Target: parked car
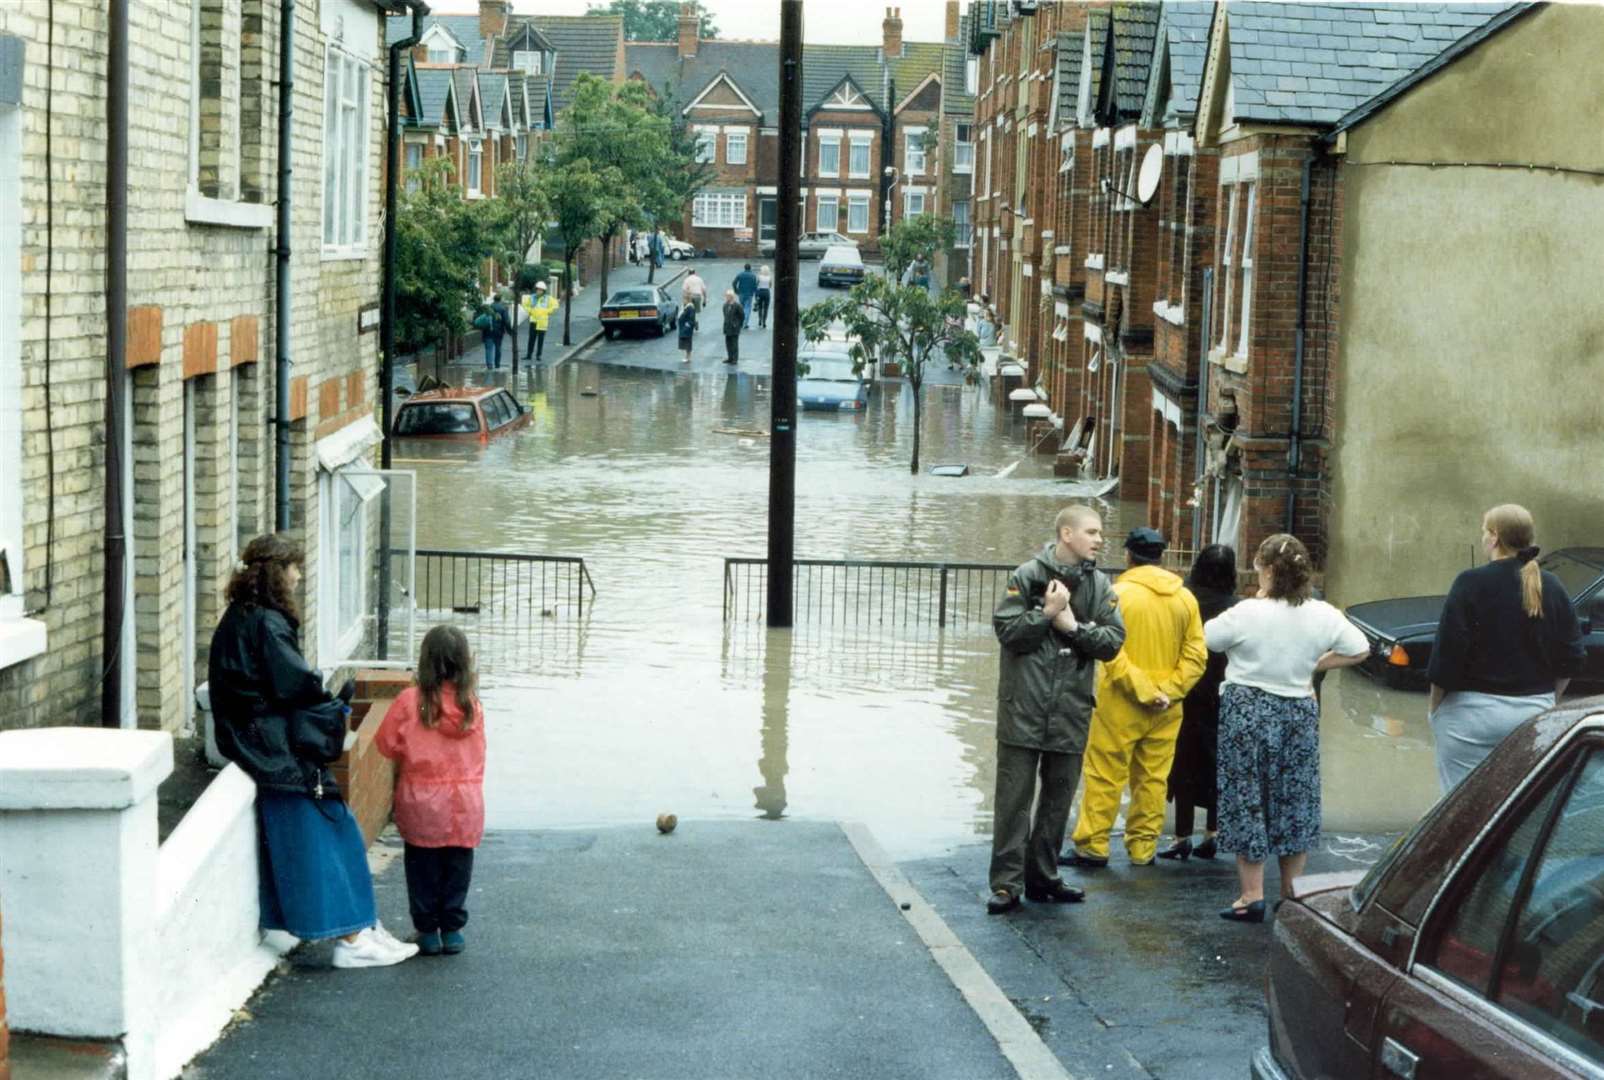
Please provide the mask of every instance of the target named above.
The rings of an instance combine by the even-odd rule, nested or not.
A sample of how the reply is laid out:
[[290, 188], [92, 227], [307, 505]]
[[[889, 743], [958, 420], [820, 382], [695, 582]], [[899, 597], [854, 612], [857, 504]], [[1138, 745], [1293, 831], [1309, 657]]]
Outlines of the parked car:
[[[1446, 596], [1438, 595], [1373, 601], [1347, 607], [1346, 614], [1365, 634], [1370, 644], [1370, 656], [1360, 669], [1393, 687], [1424, 690], [1428, 685], [1426, 674]], [[1578, 685], [1604, 687], [1604, 548], [1566, 548], [1541, 556], [1539, 564], [1558, 578], [1569, 595], [1581, 621], [1587, 653], [1583, 671], [1575, 681]]]
[[484, 440], [513, 431], [531, 422], [529, 411], [504, 388], [480, 387], [427, 390], [411, 395], [397, 409], [391, 432], [398, 437], [468, 440]]
[[835, 245], [829, 248], [821, 260], [818, 276], [818, 285], [822, 287], [829, 285], [853, 286], [864, 280], [865, 270], [863, 262], [856, 246]]
[[805, 364], [807, 370], [798, 374], [797, 402], [804, 411], [861, 411], [866, 408], [869, 390], [867, 376], [854, 372], [852, 357], [843, 349], [815, 348], [798, 357], [799, 369]]
[[689, 243], [675, 238], [664, 232], [661, 236], [662, 245], [665, 256], [670, 259], [678, 260], [696, 257], [696, 249]]
[[[831, 247], [839, 246], [856, 248], [859, 242], [839, 232], [808, 232], [799, 237], [798, 254], [799, 258], [819, 258], [824, 256]], [[759, 254], [766, 256], [773, 256], [776, 249], [776, 242], [773, 238], [759, 242]]]
[[644, 329], [660, 338], [674, 327], [678, 316], [678, 305], [663, 288], [655, 286], [637, 286], [615, 291], [599, 311], [605, 337], [611, 339], [625, 330]]
[[1595, 699], [1541, 715], [1520, 727], [1367, 872], [1307, 876], [1277, 911], [1267, 973], [1268, 1042], [1251, 1060], [1254, 1080], [1369, 1077], [1373, 1078], [1553, 1080], [1604, 1077], [1604, 701]]

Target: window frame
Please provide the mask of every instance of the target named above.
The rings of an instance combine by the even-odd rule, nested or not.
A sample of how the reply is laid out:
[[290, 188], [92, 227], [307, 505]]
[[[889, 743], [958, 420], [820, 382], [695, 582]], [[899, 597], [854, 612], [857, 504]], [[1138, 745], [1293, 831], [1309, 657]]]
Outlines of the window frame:
[[[371, 127], [372, 65], [331, 43], [325, 48], [325, 79], [323, 101], [324, 162], [321, 194], [322, 256], [325, 260], [366, 258], [369, 238], [367, 186]], [[330, 156], [328, 147], [339, 146], [344, 153]], [[331, 239], [331, 210], [333, 235]]]
[[738, 229], [746, 227], [747, 209], [747, 197], [745, 192], [704, 191], [698, 193], [693, 200], [692, 215], [692, 227], [710, 229]]
[[719, 130], [718, 126], [698, 125], [694, 128], [695, 134], [694, 161], [698, 164], [717, 164], [718, 158], [718, 140]]
[[972, 55], [966, 58], [965, 65], [964, 86], [966, 94], [973, 96], [978, 92], [979, 74], [979, 57]]
[[[725, 154], [725, 164], [732, 165], [746, 165], [748, 161], [749, 133], [748, 128], [741, 126], [724, 128]], [[739, 157], [736, 156], [736, 149], [739, 145]]]
[[[0, 196], [6, 200], [0, 211], [0, 551], [4, 552], [11, 579], [9, 591], [0, 592], [0, 625], [25, 618], [26, 605], [25, 487], [23, 477], [22, 336], [21, 332], [23, 221], [21, 170], [23, 118], [20, 106], [0, 105]], [[39, 632], [37, 651], [23, 650], [32, 656], [43, 650], [44, 634]], [[0, 660], [0, 664], [27, 658], [22, 656]]]
[[[903, 206], [903, 216], [904, 220], [914, 217], [923, 215], [928, 212], [929, 197], [927, 192], [910, 188], [905, 188], [903, 193], [904, 197]], [[916, 198], [918, 202], [918, 209], [914, 210], [913, 203]]]
[[974, 227], [971, 212], [971, 201], [967, 199], [954, 199], [952, 205], [953, 212], [952, 216], [955, 226], [954, 248], [964, 250], [972, 248]]
[[[858, 235], [868, 234], [871, 221], [872, 200], [869, 192], [850, 192], [847, 196], [847, 226], [845, 232], [847, 236]], [[861, 207], [863, 216], [863, 225], [859, 228], [853, 228], [854, 210]]]
[[[531, 76], [540, 76], [542, 72], [542, 54], [540, 50], [514, 50], [511, 55], [510, 65], [512, 70], [519, 71]], [[520, 67], [520, 57], [530, 57], [529, 67]]]
[[1231, 351], [1232, 308], [1234, 289], [1233, 257], [1232, 252], [1237, 236], [1236, 221], [1239, 190], [1239, 185], [1234, 183], [1225, 187], [1221, 197], [1227, 197], [1226, 234], [1221, 253], [1221, 272], [1218, 276], [1224, 283], [1224, 299], [1219, 308], [1221, 320], [1220, 333], [1215, 346], [1222, 355], [1229, 355]]
[[1255, 229], [1258, 184], [1255, 179], [1241, 182], [1247, 188], [1241, 235], [1241, 251], [1238, 261], [1239, 290], [1240, 294], [1235, 357], [1244, 358], [1248, 357], [1251, 340], [1250, 325], [1253, 297], [1254, 271], [1252, 252]]
[[[975, 148], [972, 123], [955, 123], [954, 156], [953, 173], [969, 175], [974, 171]], [[966, 128], [970, 134], [969, 140], [963, 137]]]
[[904, 151], [903, 160], [905, 176], [925, 176], [928, 166], [928, 149], [923, 142], [929, 128], [922, 126], [909, 126], [904, 128]]
[[474, 199], [484, 197], [483, 187], [484, 165], [484, 139], [471, 137], [465, 140], [465, 150], [467, 158], [465, 172], [465, 193], [467, 198]]
[[[872, 133], [853, 133], [848, 137], [849, 151], [847, 166], [847, 177], [851, 179], [871, 179], [873, 169], [872, 152], [873, 138]], [[855, 159], [861, 147], [864, 164], [862, 172], [855, 168]]]
[[[823, 178], [840, 178], [842, 166], [841, 144], [844, 138], [839, 134], [820, 135], [818, 140], [819, 146], [816, 176]], [[833, 151], [834, 163], [832, 167], [827, 170], [824, 163], [824, 153], [827, 146]]]
[[[833, 195], [817, 195], [815, 199], [816, 204], [815, 213], [815, 233], [833, 233], [837, 231], [840, 223], [841, 196]], [[824, 207], [830, 205], [829, 224], [825, 224], [826, 219]]]

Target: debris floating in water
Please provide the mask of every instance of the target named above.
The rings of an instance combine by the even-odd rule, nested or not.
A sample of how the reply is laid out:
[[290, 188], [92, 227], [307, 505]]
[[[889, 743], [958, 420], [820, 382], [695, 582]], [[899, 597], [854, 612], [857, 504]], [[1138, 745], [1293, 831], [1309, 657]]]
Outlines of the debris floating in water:
[[659, 832], [666, 835], [673, 832], [677, 825], [677, 815], [670, 813], [660, 813], [656, 820], [656, 826]]
[[760, 429], [719, 426], [711, 428], [712, 433], [739, 436], [749, 438], [769, 438], [769, 432]]
[[969, 475], [970, 471], [968, 464], [945, 464], [931, 467], [929, 471], [933, 475], [947, 477], [963, 477]]

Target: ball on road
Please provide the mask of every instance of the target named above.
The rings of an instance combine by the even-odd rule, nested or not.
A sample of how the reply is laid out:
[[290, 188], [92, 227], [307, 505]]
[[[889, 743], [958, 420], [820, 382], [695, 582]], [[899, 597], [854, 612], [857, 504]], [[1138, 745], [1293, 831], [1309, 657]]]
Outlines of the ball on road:
[[677, 815], [670, 813], [663, 813], [658, 815], [656, 822], [656, 826], [659, 832], [663, 834], [668, 834], [673, 832], [677, 825]]

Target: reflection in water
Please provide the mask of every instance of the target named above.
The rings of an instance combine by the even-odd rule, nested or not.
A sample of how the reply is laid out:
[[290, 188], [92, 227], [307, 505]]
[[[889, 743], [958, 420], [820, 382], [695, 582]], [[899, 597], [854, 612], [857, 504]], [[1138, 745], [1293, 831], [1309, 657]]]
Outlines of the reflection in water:
[[[743, 432], [767, 427], [768, 378], [737, 372], [698, 375], [571, 364], [526, 374], [517, 392], [533, 406], [534, 425], [488, 445], [398, 444], [396, 455], [418, 473], [420, 546], [584, 556], [598, 591], [581, 620], [566, 608], [531, 624], [499, 624], [486, 615], [466, 619], [481, 661], [490, 743], [485, 795], [493, 829], [642, 823], [670, 810], [682, 819], [762, 817], [864, 820], [896, 858], [916, 857], [989, 836], [992, 809], [997, 645], [984, 618], [952, 626], [801, 625], [789, 633], [722, 619], [723, 558], [764, 553], [768, 441]], [[1015, 420], [975, 388], [931, 388], [922, 435], [926, 462], [967, 462], [974, 474], [962, 480], [907, 474], [912, 404], [905, 388], [881, 387], [862, 415], [805, 415], [798, 426], [797, 555], [1015, 563], [1039, 548], [1069, 490], [1051, 478], [1051, 459], [1024, 456]], [[1334, 829], [1400, 827], [1429, 804], [1436, 790], [1421, 695], [1392, 694], [1345, 670], [1325, 683], [1323, 746], [1327, 822]], [[1106, 507], [1114, 542], [1145, 511]]]

